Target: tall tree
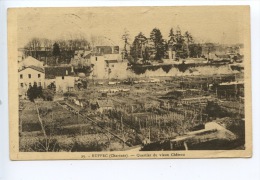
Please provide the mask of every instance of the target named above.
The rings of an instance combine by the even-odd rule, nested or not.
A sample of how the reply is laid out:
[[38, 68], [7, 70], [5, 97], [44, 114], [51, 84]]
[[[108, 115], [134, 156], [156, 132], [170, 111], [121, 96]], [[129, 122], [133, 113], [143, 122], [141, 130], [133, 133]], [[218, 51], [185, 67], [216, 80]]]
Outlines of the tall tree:
[[171, 28], [169, 34], [168, 46], [171, 50], [175, 50], [176, 40], [176, 35], [174, 33], [173, 28]]
[[129, 31], [126, 29], [124, 29], [124, 34], [122, 35], [122, 39], [124, 42], [124, 51], [123, 58], [127, 58], [128, 56], [127, 47], [129, 44], [129, 39], [130, 41], [129, 35], [130, 37]]
[[35, 99], [42, 96], [42, 89], [41, 85], [40, 87], [37, 87], [37, 85], [35, 82], [33, 86], [30, 85], [28, 90], [27, 91], [27, 95], [30, 101], [34, 102]]
[[53, 45], [53, 56], [54, 56], [56, 60], [56, 64], [58, 64], [58, 58], [60, 55], [60, 49], [59, 44], [55, 42]]
[[184, 35], [187, 47], [187, 54], [189, 58], [190, 56], [189, 46], [192, 42], [193, 44], [193, 38], [191, 34], [187, 31], [186, 31]]
[[156, 52], [155, 57], [156, 60], [161, 60], [163, 58], [166, 51], [165, 43], [164, 42], [161, 32], [158, 28], [154, 28], [150, 34], [150, 37], [151, 39], [154, 43], [155, 48]]
[[199, 44], [193, 44], [195, 43], [189, 45], [189, 53], [190, 57], [196, 58], [201, 57], [202, 53], [202, 46]]
[[55, 42], [53, 45], [53, 56], [59, 56], [60, 54], [60, 49], [59, 44]]
[[180, 27], [178, 26], [176, 31], [176, 35], [177, 49], [177, 50], [181, 51], [179, 50], [183, 50], [183, 44], [185, 40], [184, 39], [183, 35], [182, 35]]
[[37, 59], [38, 58], [37, 56], [37, 52], [40, 48], [41, 46], [41, 42], [39, 38], [32, 38], [27, 44], [25, 48], [29, 50], [29, 55]]
[[131, 55], [134, 59], [136, 62], [139, 58], [143, 59], [145, 50], [145, 46], [144, 45], [147, 40], [147, 39], [141, 31], [135, 38], [133, 43], [131, 47], [131, 51], [130, 53]]

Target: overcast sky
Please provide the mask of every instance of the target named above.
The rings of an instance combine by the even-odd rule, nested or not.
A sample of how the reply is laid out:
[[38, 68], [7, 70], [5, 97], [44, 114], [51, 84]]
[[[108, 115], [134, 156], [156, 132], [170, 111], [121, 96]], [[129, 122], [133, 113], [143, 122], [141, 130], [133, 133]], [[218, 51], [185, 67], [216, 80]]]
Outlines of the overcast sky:
[[102, 35], [112, 40], [115, 45], [122, 45], [121, 37], [125, 28], [129, 31], [132, 41], [139, 32], [143, 32], [148, 37], [152, 29], [156, 27], [160, 29], [164, 38], [167, 38], [171, 27], [175, 30], [178, 25], [183, 33], [188, 30], [197, 42], [235, 43], [243, 43], [243, 31], [248, 22], [245, 15], [245, 7], [231, 7], [137, 7], [125, 8], [127, 7], [107, 8], [45, 8], [35, 9], [37, 8], [23, 9], [19, 10], [17, 21], [18, 31], [18, 46], [23, 47], [32, 37], [44, 38], [48, 38], [53, 40], [61, 38], [69, 39], [71, 36], [74, 37], [80, 34], [88, 38], [92, 35]]

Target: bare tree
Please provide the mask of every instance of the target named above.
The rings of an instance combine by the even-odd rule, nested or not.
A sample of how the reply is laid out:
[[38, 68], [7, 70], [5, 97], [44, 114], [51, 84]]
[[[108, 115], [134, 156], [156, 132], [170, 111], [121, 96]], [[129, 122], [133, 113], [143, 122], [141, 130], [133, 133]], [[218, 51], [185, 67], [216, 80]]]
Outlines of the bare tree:
[[29, 55], [30, 55], [35, 58], [37, 58], [37, 51], [40, 50], [41, 44], [41, 42], [39, 38], [33, 38], [26, 44], [25, 48], [29, 50]]

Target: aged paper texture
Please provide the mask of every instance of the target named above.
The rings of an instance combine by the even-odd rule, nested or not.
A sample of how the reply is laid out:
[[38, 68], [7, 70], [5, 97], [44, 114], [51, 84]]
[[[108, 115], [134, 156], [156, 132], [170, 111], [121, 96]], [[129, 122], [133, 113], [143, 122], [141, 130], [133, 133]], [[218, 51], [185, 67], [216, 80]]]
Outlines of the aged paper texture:
[[10, 129], [10, 159], [15, 160], [80, 159], [137, 159], [188, 158], [252, 157], [251, 80], [250, 57], [250, 6], [188, 6], [186, 7], [106, 7], [54, 8], [12, 8], [8, 10], [9, 111]]

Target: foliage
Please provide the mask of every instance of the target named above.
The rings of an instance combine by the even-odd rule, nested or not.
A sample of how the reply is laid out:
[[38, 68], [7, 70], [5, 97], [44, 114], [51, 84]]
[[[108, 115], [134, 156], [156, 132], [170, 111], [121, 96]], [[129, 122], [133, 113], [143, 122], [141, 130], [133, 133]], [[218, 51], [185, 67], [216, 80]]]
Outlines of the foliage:
[[150, 37], [151, 39], [154, 43], [155, 48], [156, 52], [155, 57], [156, 60], [161, 60], [163, 58], [166, 51], [166, 44], [163, 39], [161, 32], [158, 28], [154, 28], [150, 34]]
[[[142, 60], [142, 64], [148, 64], [150, 60], [155, 60], [159, 61], [164, 58], [167, 58], [167, 51], [170, 50], [175, 51], [175, 55], [177, 59], [186, 59], [187, 57], [191, 57], [196, 58], [201, 57], [202, 52], [202, 48], [200, 44], [194, 43], [194, 39], [190, 32], [186, 31], [183, 35], [182, 33], [179, 27], [178, 27], [175, 33], [172, 27], [168, 36], [168, 40], [164, 39], [161, 32], [159, 28], [154, 28], [151, 32], [149, 38], [146, 38], [144, 34], [140, 32], [135, 38], [131, 46], [130, 51], [130, 57], [135, 61], [131, 61], [131, 63], [138, 64], [138, 59]], [[125, 40], [125, 35], [124, 38]]]
[[38, 98], [42, 97], [43, 94], [42, 87], [40, 86], [37, 87], [37, 83], [33, 83], [35, 84], [33, 86], [29, 86], [29, 89], [27, 91], [27, 95], [30, 101], [34, 102], [35, 99]]
[[199, 44], [190, 44], [189, 47], [189, 53], [190, 57], [195, 58], [201, 57], [202, 53], [202, 46]]
[[60, 49], [59, 44], [55, 42], [53, 45], [53, 56], [60, 56]]
[[56, 90], [56, 86], [53, 82], [46, 87], [49, 89], [55, 91]]
[[45, 100], [50, 101], [52, 101], [54, 97], [54, 91], [50, 89], [44, 89], [42, 94], [42, 98]]
[[147, 39], [141, 31], [135, 38], [133, 44], [132, 44], [130, 53], [134, 60], [136, 62], [139, 58], [143, 58], [144, 54], [144, 47], [145, 49], [144, 45]]
[[225, 110], [220, 107], [222, 106], [220, 106], [216, 103], [212, 101], [209, 101], [207, 105], [204, 110], [204, 113], [209, 115], [207, 116], [209, 117], [218, 118], [227, 117], [229, 116], [228, 112]]

